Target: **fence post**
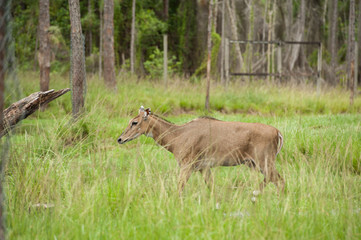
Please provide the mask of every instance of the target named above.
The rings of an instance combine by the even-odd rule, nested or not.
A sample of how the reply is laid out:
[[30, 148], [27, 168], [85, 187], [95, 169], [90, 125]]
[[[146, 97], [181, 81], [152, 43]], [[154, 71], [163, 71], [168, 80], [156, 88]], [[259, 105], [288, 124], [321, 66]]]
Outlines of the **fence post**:
[[168, 59], [167, 55], [168, 45], [168, 36], [169, 35], [165, 34], [163, 36], [163, 46], [164, 44], [163, 53], [163, 73], [164, 85], [167, 86], [167, 78], [168, 72], [167, 74], [168, 66]]
[[225, 66], [226, 82], [226, 87], [229, 83], [229, 40], [227, 37], [225, 40]]
[[319, 98], [321, 87], [321, 79], [322, 63], [322, 43], [320, 42], [318, 51], [318, 55], [317, 70], [317, 95]]
[[355, 70], [354, 75], [355, 73], [354, 80], [354, 97], [356, 97], [357, 93], [358, 76], [358, 62], [359, 58], [358, 53], [358, 45], [356, 41], [355, 42]]
[[277, 49], [277, 70], [279, 77], [281, 83], [282, 71], [282, 62], [281, 49], [281, 45], [279, 42]]

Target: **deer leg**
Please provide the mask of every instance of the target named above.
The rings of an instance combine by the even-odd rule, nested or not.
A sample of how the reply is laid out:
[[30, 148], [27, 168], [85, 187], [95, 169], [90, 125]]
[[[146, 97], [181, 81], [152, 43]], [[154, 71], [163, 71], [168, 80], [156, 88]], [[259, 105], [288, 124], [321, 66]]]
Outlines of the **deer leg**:
[[270, 166], [271, 165], [269, 162], [267, 157], [262, 157], [260, 158], [265, 160], [263, 161], [261, 161], [259, 167], [260, 172], [264, 175], [264, 180], [260, 183], [259, 188], [259, 190], [257, 190], [253, 191], [253, 195], [256, 196], [263, 192], [264, 187], [267, 185], [270, 180], [270, 173], [272, 172]]
[[279, 193], [283, 193], [285, 188], [285, 184], [284, 180], [280, 175], [276, 169], [274, 167], [274, 169], [271, 175], [270, 181], [274, 183], [277, 186], [278, 190]]
[[190, 167], [184, 166], [186, 167], [181, 167], [178, 180], [178, 187], [179, 195], [182, 195], [182, 193], [184, 189], [184, 187], [190, 177], [192, 173], [192, 169]]
[[266, 170], [268, 171], [264, 171], [261, 169], [262, 174], [263, 172], [264, 177], [264, 181], [262, 182], [261, 183], [259, 187], [260, 191], [262, 191], [266, 185], [270, 182], [274, 183], [277, 187], [279, 192], [283, 192], [284, 190], [284, 186], [285, 184], [283, 179], [278, 172], [275, 167], [276, 166], [271, 166], [273, 167], [268, 167]]
[[207, 169], [201, 169], [200, 171], [203, 176], [205, 182], [210, 190], [213, 191], [213, 176], [210, 168], [205, 168]]

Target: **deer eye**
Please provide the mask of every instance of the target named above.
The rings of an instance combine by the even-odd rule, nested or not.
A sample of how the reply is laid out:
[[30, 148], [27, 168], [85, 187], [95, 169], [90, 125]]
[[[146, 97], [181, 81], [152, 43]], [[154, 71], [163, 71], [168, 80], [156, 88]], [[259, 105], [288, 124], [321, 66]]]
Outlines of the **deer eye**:
[[134, 126], [138, 124], [138, 122], [134, 121], [134, 123], [133, 121], [131, 125]]

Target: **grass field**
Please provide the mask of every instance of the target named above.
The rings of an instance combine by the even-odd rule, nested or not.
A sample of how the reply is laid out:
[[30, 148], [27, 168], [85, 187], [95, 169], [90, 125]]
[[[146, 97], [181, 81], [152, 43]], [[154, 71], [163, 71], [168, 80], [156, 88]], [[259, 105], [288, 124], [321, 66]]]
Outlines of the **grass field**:
[[[361, 239], [361, 97], [357, 98], [353, 107], [349, 107], [349, 94], [342, 89], [327, 89], [318, 98], [312, 86], [286, 86], [266, 85], [259, 82], [244, 84], [234, 83], [226, 91], [220, 86], [213, 86], [211, 93], [212, 116], [222, 120], [265, 123], [277, 127], [284, 135], [285, 143], [277, 161], [277, 168], [286, 181], [286, 193], [278, 196], [275, 185], [269, 184], [255, 203], [251, 203], [252, 192], [262, 180], [262, 175], [244, 166], [213, 169], [215, 184], [213, 193], [208, 189], [200, 174], [193, 174], [182, 197], [178, 197], [177, 186], [178, 167], [174, 156], [145, 136], [121, 146], [116, 143], [117, 138], [140, 106], [151, 107], [153, 112], [160, 114], [175, 123], [183, 123], [204, 114], [204, 86], [174, 79], [166, 89], [159, 83], [129, 78], [119, 79], [117, 91], [106, 90], [96, 78], [89, 78], [86, 100], [86, 114], [76, 123], [71, 121], [71, 98], [69, 93], [51, 103], [45, 112], [37, 112], [21, 123], [11, 138], [11, 148], [9, 161], [5, 171], [6, 214], [7, 232], [9, 239]], [[20, 76], [24, 96], [38, 90], [37, 74], [27, 73]], [[69, 86], [67, 77], [52, 76], [51, 88], [58, 89]], [[54, 204], [53, 208], [45, 209], [31, 207], [38, 203]]]

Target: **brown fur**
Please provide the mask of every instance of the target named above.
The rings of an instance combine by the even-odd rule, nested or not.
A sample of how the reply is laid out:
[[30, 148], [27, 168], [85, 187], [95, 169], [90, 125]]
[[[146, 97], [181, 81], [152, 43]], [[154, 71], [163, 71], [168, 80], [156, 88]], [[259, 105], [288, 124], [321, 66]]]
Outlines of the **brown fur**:
[[[278, 185], [282, 190], [284, 187], [284, 182], [275, 167], [275, 163], [277, 152], [281, 149], [283, 141], [279, 130], [271, 126], [259, 123], [226, 122], [211, 118], [207, 118], [201, 117], [182, 125], [176, 125], [155, 115], [153, 115], [148, 111], [141, 109], [138, 115], [130, 121], [128, 126], [117, 141], [121, 144], [134, 139], [142, 134], [150, 135], [159, 144], [174, 154], [180, 167], [179, 184], [179, 191], [182, 192], [185, 184], [193, 171], [199, 171], [204, 174], [205, 181], [211, 185], [212, 183], [210, 168], [218, 166], [236, 166], [241, 164], [245, 164], [250, 167], [255, 167], [261, 171], [265, 177], [264, 181], [260, 186], [260, 190], [270, 181]], [[138, 124], [132, 126], [133, 122]], [[280, 141], [280, 147], [277, 146]]]

